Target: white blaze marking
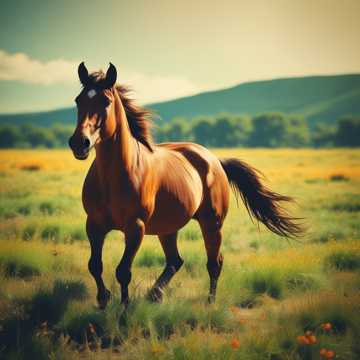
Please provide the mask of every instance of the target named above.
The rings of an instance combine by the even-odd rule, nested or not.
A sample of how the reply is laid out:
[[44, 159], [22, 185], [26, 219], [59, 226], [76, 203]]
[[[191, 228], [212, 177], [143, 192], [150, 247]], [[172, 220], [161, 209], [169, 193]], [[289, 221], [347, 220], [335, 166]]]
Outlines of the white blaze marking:
[[96, 95], [96, 91], [93, 89], [92, 89], [88, 91], [87, 94], [90, 99], [94, 97]]

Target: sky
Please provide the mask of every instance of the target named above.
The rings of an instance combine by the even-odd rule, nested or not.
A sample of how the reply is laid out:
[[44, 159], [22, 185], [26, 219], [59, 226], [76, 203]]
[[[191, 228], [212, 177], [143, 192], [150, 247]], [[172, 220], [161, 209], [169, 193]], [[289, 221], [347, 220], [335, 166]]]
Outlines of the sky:
[[100, 1], [96, 0], [8, 1], [2, 0], [0, 16], [0, 113], [7, 113], [49, 110], [73, 105], [73, 101], [80, 89], [77, 73], [77, 65], [84, 60], [90, 72], [102, 68], [105, 72], [110, 61], [118, 69], [118, 82], [130, 85], [134, 91], [133, 97], [144, 103], [157, 102], [206, 91], [228, 87], [249, 81], [296, 76], [360, 73], [360, 0], [191, 0], [134, 0]]

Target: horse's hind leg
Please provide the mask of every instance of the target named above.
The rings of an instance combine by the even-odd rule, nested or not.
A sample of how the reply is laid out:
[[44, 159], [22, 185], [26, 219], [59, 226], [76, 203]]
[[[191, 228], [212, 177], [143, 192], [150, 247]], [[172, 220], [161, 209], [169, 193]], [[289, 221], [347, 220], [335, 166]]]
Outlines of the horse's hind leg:
[[207, 264], [207, 269], [209, 274], [210, 280], [210, 286], [208, 299], [209, 303], [214, 303], [216, 295], [217, 282], [221, 272], [223, 263], [223, 257], [220, 251], [221, 242], [222, 240], [221, 227], [217, 220], [211, 221], [205, 219], [203, 220], [199, 219], [201, 230], [204, 238], [207, 255], [208, 259]]
[[88, 218], [86, 225], [86, 229], [90, 244], [91, 250], [91, 255], [88, 263], [88, 267], [89, 271], [94, 278], [97, 286], [97, 300], [100, 308], [103, 309], [105, 308], [111, 296], [110, 291], [106, 288], [102, 278], [103, 267], [102, 258], [102, 252], [105, 236], [107, 232], [104, 229], [97, 225]]
[[179, 254], [177, 246], [177, 231], [176, 233], [165, 235], [160, 235], [159, 237], [166, 259], [166, 264], [165, 268], [151, 289], [148, 294], [148, 298], [152, 301], [161, 301], [163, 294], [163, 290], [170, 281], [175, 274], [181, 267], [183, 265], [183, 261]]

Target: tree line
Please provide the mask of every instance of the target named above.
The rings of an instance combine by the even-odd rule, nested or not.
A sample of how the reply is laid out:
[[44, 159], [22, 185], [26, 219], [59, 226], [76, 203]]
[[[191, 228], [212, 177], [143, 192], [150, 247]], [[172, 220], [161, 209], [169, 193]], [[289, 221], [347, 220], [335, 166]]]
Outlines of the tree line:
[[[279, 113], [265, 113], [252, 117], [229, 114], [220, 114], [212, 117], [208, 116], [201, 116], [190, 119], [184, 118], [176, 118], [164, 125], [155, 127], [154, 135], [157, 142], [176, 141], [189, 141], [198, 143], [208, 147], [267, 147], [271, 148], [282, 147], [332, 147], [336, 146], [347, 147], [360, 147], [360, 117], [352, 116], [344, 117], [338, 120], [335, 125], [331, 125], [323, 123], [317, 124], [314, 128], [310, 128], [308, 123], [302, 116]], [[0, 148], [33, 148], [40, 147], [51, 148], [66, 147], [70, 136], [71, 136], [75, 127], [56, 124], [50, 127], [40, 127], [32, 125], [8, 125], [2, 124], [0, 128]]]
[[197, 117], [192, 119], [182, 118], [177, 118], [156, 129], [156, 138], [158, 142], [173, 141], [192, 141], [208, 147], [267, 147], [271, 148], [284, 147], [360, 147], [360, 116], [349, 116], [340, 118], [333, 126], [326, 123], [318, 123], [312, 129], [304, 116], [279, 113], [265, 113], [253, 117], [229, 114], [220, 114], [214, 117], [206, 116]]

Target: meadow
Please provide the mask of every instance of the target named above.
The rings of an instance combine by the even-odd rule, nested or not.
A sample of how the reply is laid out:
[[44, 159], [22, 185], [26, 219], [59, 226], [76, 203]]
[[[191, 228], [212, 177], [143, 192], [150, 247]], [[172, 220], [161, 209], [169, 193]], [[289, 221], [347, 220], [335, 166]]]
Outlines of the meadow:
[[224, 268], [219, 282], [217, 301], [211, 305], [207, 304], [208, 278], [204, 245], [197, 223], [191, 222], [179, 233], [179, 248], [185, 263], [166, 291], [162, 305], [146, 302], [144, 295], [162, 270], [164, 259], [159, 242], [155, 236], [146, 236], [134, 263], [130, 305], [126, 312], [120, 304], [115, 269], [123, 250], [123, 235], [118, 232], [111, 232], [106, 240], [103, 259], [105, 280], [114, 297], [105, 311], [97, 309], [95, 284], [86, 267], [90, 253], [85, 231], [85, 216], [81, 202], [81, 187], [91, 160], [83, 162], [75, 160], [69, 150], [0, 150], [0, 359], [271, 359], [360, 359], [360, 150], [352, 149], [222, 149], [213, 151], [220, 157], [239, 157], [264, 172], [267, 184], [274, 190], [295, 197], [297, 202], [291, 209], [295, 215], [303, 218], [308, 230], [303, 238], [296, 240], [279, 238], [262, 226], [252, 222], [242, 203], [233, 197], [223, 233]]

